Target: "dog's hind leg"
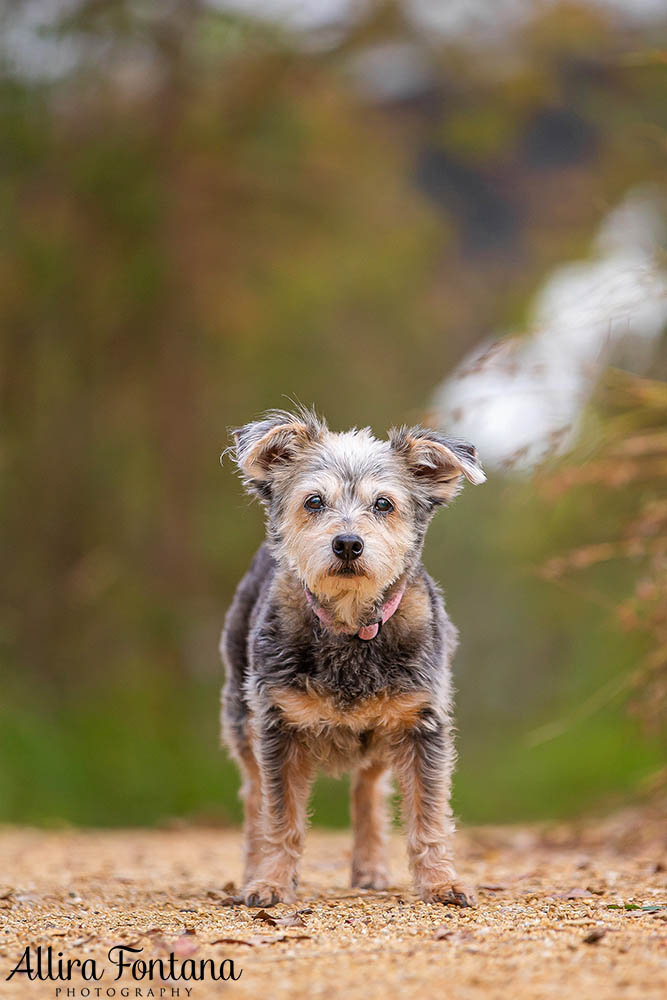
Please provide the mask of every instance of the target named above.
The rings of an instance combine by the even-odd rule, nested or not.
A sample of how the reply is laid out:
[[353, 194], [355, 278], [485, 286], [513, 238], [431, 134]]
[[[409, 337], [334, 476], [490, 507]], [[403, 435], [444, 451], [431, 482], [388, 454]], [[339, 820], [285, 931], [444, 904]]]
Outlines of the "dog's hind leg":
[[352, 861], [351, 886], [379, 890], [385, 889], [388, 884], [387, 844], [389, 827], [387, 806], [388, 774], [384, 762], [376, 761], [362, 767], [354, 774], [351, 792], [351, 810], [354, 833], [354, 843]]
[[240, 796], [244, 804], [244, 867], [243, 884], [244, 888], [254, 878], [263, 853], [262, 826], [262, 818], [261, 809], [262, 803], [260, 770], [252, 748], [246, 744], [239, 756], [239, 763], [242, 776], [242, 784], [240, 792]]

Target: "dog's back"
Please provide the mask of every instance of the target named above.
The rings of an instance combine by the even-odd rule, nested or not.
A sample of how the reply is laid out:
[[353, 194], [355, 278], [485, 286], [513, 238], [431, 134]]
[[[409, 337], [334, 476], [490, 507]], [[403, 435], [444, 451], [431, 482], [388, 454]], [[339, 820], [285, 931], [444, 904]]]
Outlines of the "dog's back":
[[221, 651], [225, 668], [225, 683], [223, 691], [222, 718], [224, 737], [231, 752], [238, 758], [247, 740], [248, 707], [243, 693], [248, 672], [248, 639], [254, 614], [261, 596], [269, 590], [275, 570], [275, 562], [265, 542], [256, 553], [247, 572], [239, 584], [227, 615], [221, 641]]

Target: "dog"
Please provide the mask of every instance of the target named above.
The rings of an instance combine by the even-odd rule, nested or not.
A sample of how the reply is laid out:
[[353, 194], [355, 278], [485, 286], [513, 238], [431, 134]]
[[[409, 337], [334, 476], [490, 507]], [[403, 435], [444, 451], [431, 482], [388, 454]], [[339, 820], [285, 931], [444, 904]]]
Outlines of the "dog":
[[242, 898], [249, 907], [294, 901], [311, 785], [317, 770], [352, 772], [351, 808], [354, 828], [351, 885], [379, 891], [388, 888], [386, 780], [392, 770], [401, 790], [410, 864], [416, 892], [426, 902], [473, 906], [473, 895], [457, 879], [452, 852], [453, 820], [449, 799], [454, 759], [450, 663], [458, 642], [457, 630], [448, 618], [441, 593], [420, 562], [425, 533], [434, 511], [456, 496], [465, 478], [475, 485], [486, 480], [474, 447], [420, 427], [391, 429], [387, 440], [376, 439], [368, 428], [334, 434], [314, 411], [303, 408], [293, 413], [277, 410], [232, 432], [231, 452], [246, 487], [266, 508], [267, 536], [238, 588], [226, 618], [221, 645], [226, 674], [222, 702], [223, 739], [240, 768], [245, 816], [245, 867]]

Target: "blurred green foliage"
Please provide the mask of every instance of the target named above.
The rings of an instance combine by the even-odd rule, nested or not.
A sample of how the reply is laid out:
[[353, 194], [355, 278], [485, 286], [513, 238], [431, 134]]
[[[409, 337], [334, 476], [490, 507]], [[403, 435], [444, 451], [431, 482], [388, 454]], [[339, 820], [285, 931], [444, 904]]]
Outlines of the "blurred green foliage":
[[[168, 5], [163, 12], [116, 1], [86, 4], [60, 29], [64, 36], [105, 41], [98, 59], [50, 85], [21, 77], [7, 65], [0, 81], [0, 320], [2, 603], [0, 615], [0, 819], [34, 822], [147, 823], [177, 815], [238, 820], [235, 770], [217, 749], [218, 636], [226, 606], [262, 532], [259, 510], [247, 506], [230, 468], [217, 465], [227, 429], [290, 397], [318, 406], [335, 428], [369, 423], [380, 433], [393, 423], [427, 418], [432, 390], [474, 342], [523, 318], [530, 294], [552, 265], [581, 253], [601, 216], [633, 183], [659, 180], [664, 170], [665, 75], [649, 33], [627, 33], [586, 6], [558, 5], [542, 13], [503, 50], [472, 59], [465, 47], [419, 43], [395, 4], [376, 8], [333, 50], [309, 51], [275, 31], [189, 3]], [[532, 575], [558, 530], [558, 511], [545, 511], [529, 485], [499, 479], [438, 516], [428, 543], [427, 565], [443, 583], [464, 642], [457, 660], [461, 762], [455, 796], [464, 819], [492, 820], [562, 814], [623, 795], [658, 764], [661, 752], [612, 704], [559, 740], [531, 747], [531, 732], [576, 703], [641, 653], [641, 640], [615, 632], [599, 612]], [[372, 44], [397, 38], [421, 44], [434, 82], [422, 98], [381, 104], [361, 100], [349, 72], [350, 59]], [[316, 819], [332, 824], [346, 822], [345, 785], [326, 781], [316, 795]]]

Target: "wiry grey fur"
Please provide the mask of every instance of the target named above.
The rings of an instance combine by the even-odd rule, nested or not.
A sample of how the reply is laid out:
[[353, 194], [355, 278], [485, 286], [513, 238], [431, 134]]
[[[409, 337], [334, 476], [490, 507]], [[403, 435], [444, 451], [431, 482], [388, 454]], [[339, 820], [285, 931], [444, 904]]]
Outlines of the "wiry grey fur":
[[[388, 441], [377, 441], [367, 429], [336, 436], [314, 412], [302, 409], [294, 413], [274, 411], [234, 432], [233, 454], [247, 490], [260, 498], [266, 509], [268, 535], [240, 584], [227, 617], [221, 645], [227, 674], [223, 694], [223, 727], [226, 743], [242, 769], [246, 807], [246, 871], [244, 893], [247, 905], [265, 905], [294, 898], [309, 787], [317, 769], [354, 772], [353, 811], [356, 828], [352, 884], [383, 888], [387, 882], [383, 804], [385, 770], [393, 769], [403, 793], [410, 857], [417, 890], [425, 900], [467, 905], [472, 897], [456, 881], [450, 843], [453, 827], [449, 799], [453, 754], [450, 663], [457, 644], [457, 631], [447, 616], [441, 593], [420, 562], [424, 536], [434, 510], [455, 495], [465, 477], [476, 483], [485, 480], [474, 448], [426, 429], [401, 427], [390, 432]], [[331, 537], [340, 529], [357, 531], [367, 547], [356, 576], [337, 577], [337, 562], [329, 550]], [[358, 628], [379, 618], [385, 601], [403, 583], [407, 589], [399, 608], [370, 642], [357, 637]], [[398, 498], [391, 514], [379, 514], [372, 504], [376, 488]], [[308, 491], [328, 494], [325, 510], [312, 514], [302, 509]], [[306, 587], [326, 614], [324, 625], [306, 598]]]

